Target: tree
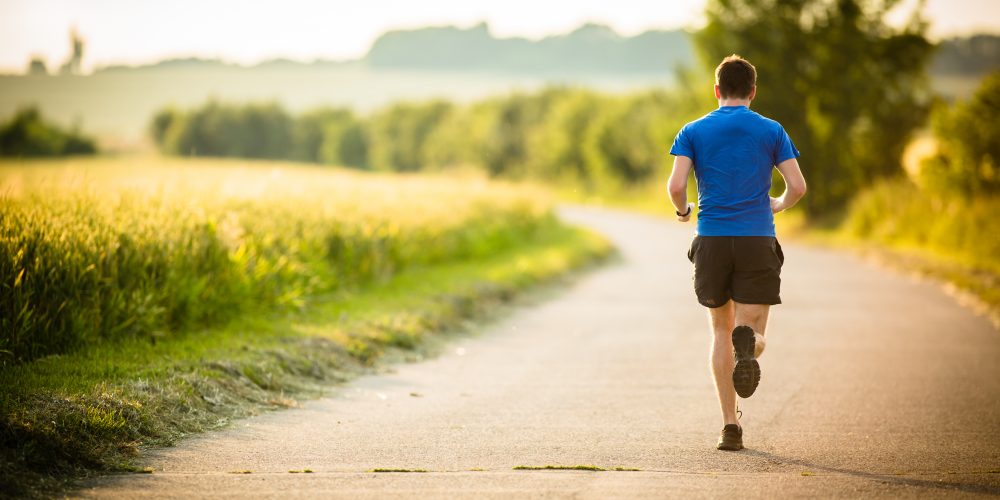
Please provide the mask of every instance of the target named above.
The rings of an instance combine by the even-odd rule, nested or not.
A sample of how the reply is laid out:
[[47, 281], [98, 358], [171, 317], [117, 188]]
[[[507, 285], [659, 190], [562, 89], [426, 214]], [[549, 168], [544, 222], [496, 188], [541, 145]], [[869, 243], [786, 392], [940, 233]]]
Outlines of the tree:
[[94, 154], [97, 150], [94, 140], [83, 136], [75, 129], [67, 131], [58, 126], [46, 121], [36, 107], [26, 107], [18, 110], [9, 121], [0, 125], [0, 156], [54, 156], [84, 154]]
[[606, 179], [606, 162], [598, 149], [597, 138], [606, 120], [606, 110], [609, 99], [586, 90], [567, 90], [554, 95], [555, 99], [546, 107], [546, 112], [536, 131], [528, 136], [529, 153], [528, 162], [530, 174], [552, 180], [583, 184], [588, 187]]
[[428, 139], [437, 127], [444, 122], [455, 106], [445, 101], [432, 101], [423, 104], [401, 103], [393, 105], [370, 118], [369, 123], [369, 143], [368, 160], [374, 170], [416, 171], [423, 168], [424, 150]]
[[327, 138], [326, 130], [331, 123], [339, 123], [354, 120], [353, 114], [348, 108], [320, 108], [308, 112], [296, 118], [292, 132], [293, 148], [291, 158], [298, 161], [340, 163], [339, 153], [327, 161], [321, 158], [321, 149]]
[[802, 154], [803, 171], [811, 186], [810, 195], [803, 200], [810, 214], [841, 207], [859, 188], [869, 184], [876, 178], [901, 174], [900, 156], [914, 129], [924, 123], [931, 98], [924, 72], [933, 48], [924, 35], [927, 26], [916, 14], [904, 28], [892, 28], [883, 21], [886, 13], [900, 1], [864, 2], [860, 0], [710, 0], [707, 10], [708, 24], [694, 38], [704, 63], [713, 69], [723, 57], [736, 52], [750, 60], [758, 69], [758, 91], [753, 108], [783, 124]]
[[210, 101], [202, 107], [185, 112], [165, 110], [155, 115], [150, 127], [151, 135], [164, 152], [195, 156], [228, 156], [252, 158], [288, 158], [292, 151], [292, 119], [278, 104], [259, 104], [253, 103], [241, 106]]
[[924, 162], [921, 171], [921, 179], [925, 185], [935, 190], [944, 192], [953, 191], [971, 195], [995, 195], [1000, 192], [1000, 71], [996, 71], [985, 78], [972, 98], [967, 102], [959, 103], [951, 109], [942, 106], [936, 109], [933, 120], [933, 127], [939, 146], [938, 153]]
[[27, 70], [27, 74], [34, 76], [48, 76], [48, 70], [44, 58], [38, 56], [34, 56], [30, 61]]

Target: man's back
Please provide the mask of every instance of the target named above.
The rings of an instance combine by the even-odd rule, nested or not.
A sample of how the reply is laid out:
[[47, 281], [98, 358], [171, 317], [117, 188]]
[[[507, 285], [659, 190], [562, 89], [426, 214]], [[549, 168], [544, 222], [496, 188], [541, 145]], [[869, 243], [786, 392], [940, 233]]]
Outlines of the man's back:
[[702, 236], [775, 236], [774, 225], [769, 196], [772, 168], [783, 161], [798, 156], [798, 152], [780, 124], [757, 113], [744, 106], [722, 106], [699, 119], [686, 125], [675, 138], [670, 154], [690, 157], [693, 161], [699, 196], [698, 234]]

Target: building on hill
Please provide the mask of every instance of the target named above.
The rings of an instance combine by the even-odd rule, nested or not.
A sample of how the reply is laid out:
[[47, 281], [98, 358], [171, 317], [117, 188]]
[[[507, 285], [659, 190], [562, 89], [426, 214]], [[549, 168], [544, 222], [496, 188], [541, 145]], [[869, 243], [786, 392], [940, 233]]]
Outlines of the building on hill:
[[40, 56], [34, 56], [29, 62], [26, 73], [27, 75], [38, 76], [44, 76], [48, 75], [48, 71], [47, 66], [44, 59]]
[[60, 67], [60, 74], [67, 75], [77, 75], [81, 74], [84, 43], [83, 39], [79, 35], [75, 28], [70, 32], [71, 42], [71, 57]]

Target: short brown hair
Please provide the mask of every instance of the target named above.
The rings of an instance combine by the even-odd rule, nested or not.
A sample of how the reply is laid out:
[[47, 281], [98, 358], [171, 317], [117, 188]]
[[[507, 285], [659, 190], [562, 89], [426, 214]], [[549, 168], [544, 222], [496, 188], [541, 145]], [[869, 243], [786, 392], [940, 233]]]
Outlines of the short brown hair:
[[737, 55], [733, 54], [723, 59], [715, 71], [715, 79], [722, 98], [748, 98], [756, 84], [757, 75], [755, 67], [748, 61]]

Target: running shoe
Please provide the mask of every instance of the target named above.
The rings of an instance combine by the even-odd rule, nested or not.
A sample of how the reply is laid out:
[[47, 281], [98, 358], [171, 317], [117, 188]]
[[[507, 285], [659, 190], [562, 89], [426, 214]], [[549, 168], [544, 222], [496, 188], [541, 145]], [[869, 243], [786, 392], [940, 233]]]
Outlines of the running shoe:
[[726, 424], [721, 433], [717, 447], [718, 450], [735, 451], [743, 450], [742, 430], [737, 424]]
[[761, 375], [758, 361], [754, 358], [755, 348], [755, 340], [754, 331], [749, 326], [738, 326], [733, 330], [732, 337], [736, 362], [733, 374], [733, 384], [738, 395], [743, 398], [749, 398], [758, 386]]

